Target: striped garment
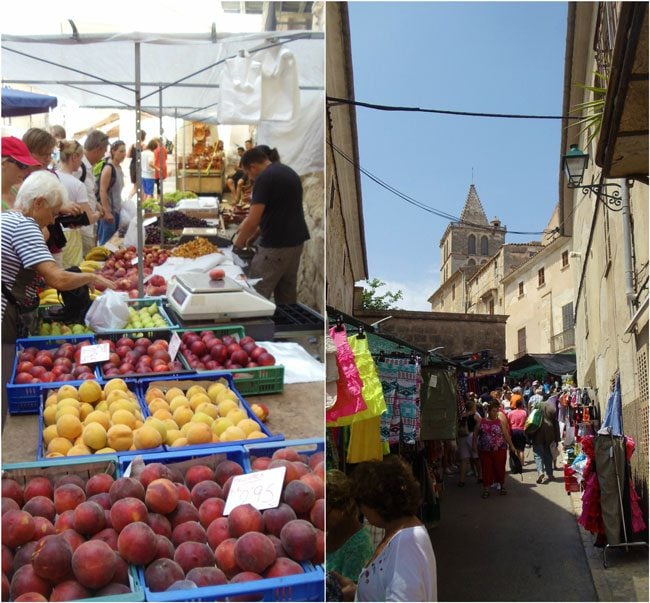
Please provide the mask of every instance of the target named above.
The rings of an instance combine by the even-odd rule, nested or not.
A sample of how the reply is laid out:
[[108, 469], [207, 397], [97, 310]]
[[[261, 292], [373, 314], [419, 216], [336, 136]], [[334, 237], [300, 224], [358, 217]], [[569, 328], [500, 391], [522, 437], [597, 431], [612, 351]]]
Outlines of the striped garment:
[[[17, 275], [21, 268], [31, 268], [44, 261], [55, 261], [46, 244], [41, 229], [34, 220], [17, 211], [8, 211], [0, 213], [0, 228], [2, 240], [2, 283], [11, 291]], [[26, 298], [37, 298], [37, 281], [27, 287]], [[3, 292], [2, 297], [2, 318], [8, 301]]]

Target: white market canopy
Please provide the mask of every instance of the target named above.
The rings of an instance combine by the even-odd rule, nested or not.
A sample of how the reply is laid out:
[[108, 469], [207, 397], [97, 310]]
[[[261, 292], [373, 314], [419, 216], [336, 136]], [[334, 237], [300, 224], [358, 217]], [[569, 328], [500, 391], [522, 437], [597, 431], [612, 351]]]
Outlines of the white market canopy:
[[256, 60], [263, 60], [265, 53], [277, 52], [279, 46], [293, 52], [297, 67], [301, 109], [292, 122], [261, 122], [257, 123], [258, 141], [279, 148], [283, 160], [301, 174], [323, 170], [324, 54], [324, 37], [321, 31], [275, 31], [245, 34], [149, 34], [141, 32], [100, 35], [15, 36], [2, 35], [2, 73], [4, 85], [16, 84], [37, 86], [48, 93], [69, 99], [81, 107], [113, 110], [128, 109], [189, 120], [217, 124], [220, 87], [225, 61], [246, 53]]

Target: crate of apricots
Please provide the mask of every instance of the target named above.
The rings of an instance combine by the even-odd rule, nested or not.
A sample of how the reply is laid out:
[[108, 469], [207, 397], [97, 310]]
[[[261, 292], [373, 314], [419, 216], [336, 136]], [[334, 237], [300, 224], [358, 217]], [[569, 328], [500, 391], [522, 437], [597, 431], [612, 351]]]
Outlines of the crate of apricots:
[[273, 436], [237, 391], [231, 375], [221, 373], [218, 377], [197, 379], [196, 375], [140, 380], [140, 396], [144, 401], [152, 420], [159, 421], [166, 429], [165, 446], [172, 450], [181, 447], [194, 447], [201, 448], [223, 444], [239, 444], [253, 440], [262, 439], [273, 441], [284, 439], [282, 434]]
[[160, 422], [149, 417], [145, 407], [137, 398], [137, 385], [135, 381], [127, 381], [117, 378], [104, 383], [88, 380], [81, 383], [78, 387], [67, 384], [56, 390], [48, 390], [43, 394], [44, 399], [39, 418], [40, 435], [37, 458], [59, 458], [100, 454], [121, 454], [138, 450], [150, 452], [162, 452], [166, 431]]

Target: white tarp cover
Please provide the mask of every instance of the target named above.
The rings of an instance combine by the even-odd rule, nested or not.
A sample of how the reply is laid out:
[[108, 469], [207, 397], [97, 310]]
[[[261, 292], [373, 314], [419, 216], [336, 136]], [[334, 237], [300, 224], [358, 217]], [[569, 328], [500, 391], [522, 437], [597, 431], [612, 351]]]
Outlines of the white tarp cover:
[[154, 115], [159, 115], [159, 87], [163, 85], [161, 110], [164, 115], [195, 121], [218, 123], [219, 86], [226, 59], [248, 52], [257, 62], [277, 56], [277, 46], [291, 50], [297, 64], [300, 92], [300, 110], [294, 120], [284, 123], [258, 123], [258, 142], [278, 148], [283, 162], [291, 166], [300, 174], [323, 170], [324, 62], [324, 41], [322, 32], [304, 31], [288, 31], [217, 36], [216, 42], [207, 35], [189, 35], [131, 33], [127, 34], [80, 36], [79, 41], [67, 36], [2, 36], [2, 77], [4, 85], [25, 84], [37, 86], [47, 93], [66, 98], [82, 107], [114, 109], [134, 109], [136, 97], [136, 42], [140, 43], [140, 86], [141, 110]]

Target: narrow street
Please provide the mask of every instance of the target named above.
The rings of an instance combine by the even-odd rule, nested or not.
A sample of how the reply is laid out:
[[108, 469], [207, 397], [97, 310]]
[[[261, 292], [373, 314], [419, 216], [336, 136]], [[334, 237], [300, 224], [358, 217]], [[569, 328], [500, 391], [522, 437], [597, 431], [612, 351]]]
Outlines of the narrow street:
[[565, 491], [560, 471], [555, 472], [555, 481], [537, 486], [532, 451], [527, 449], [523, 478], [508, 474], [506, 479], [507, 495], [501, 496], [493, 488], [488, 499], [481, 499], [481, 488], [474, 477], [468, 477], [464, 489], [456, 486], [458, 475], [446, 476], [439, 525], [430, 532], [437, 560], [439, 601], [596, 601], [597, 597], [570, 498]]

